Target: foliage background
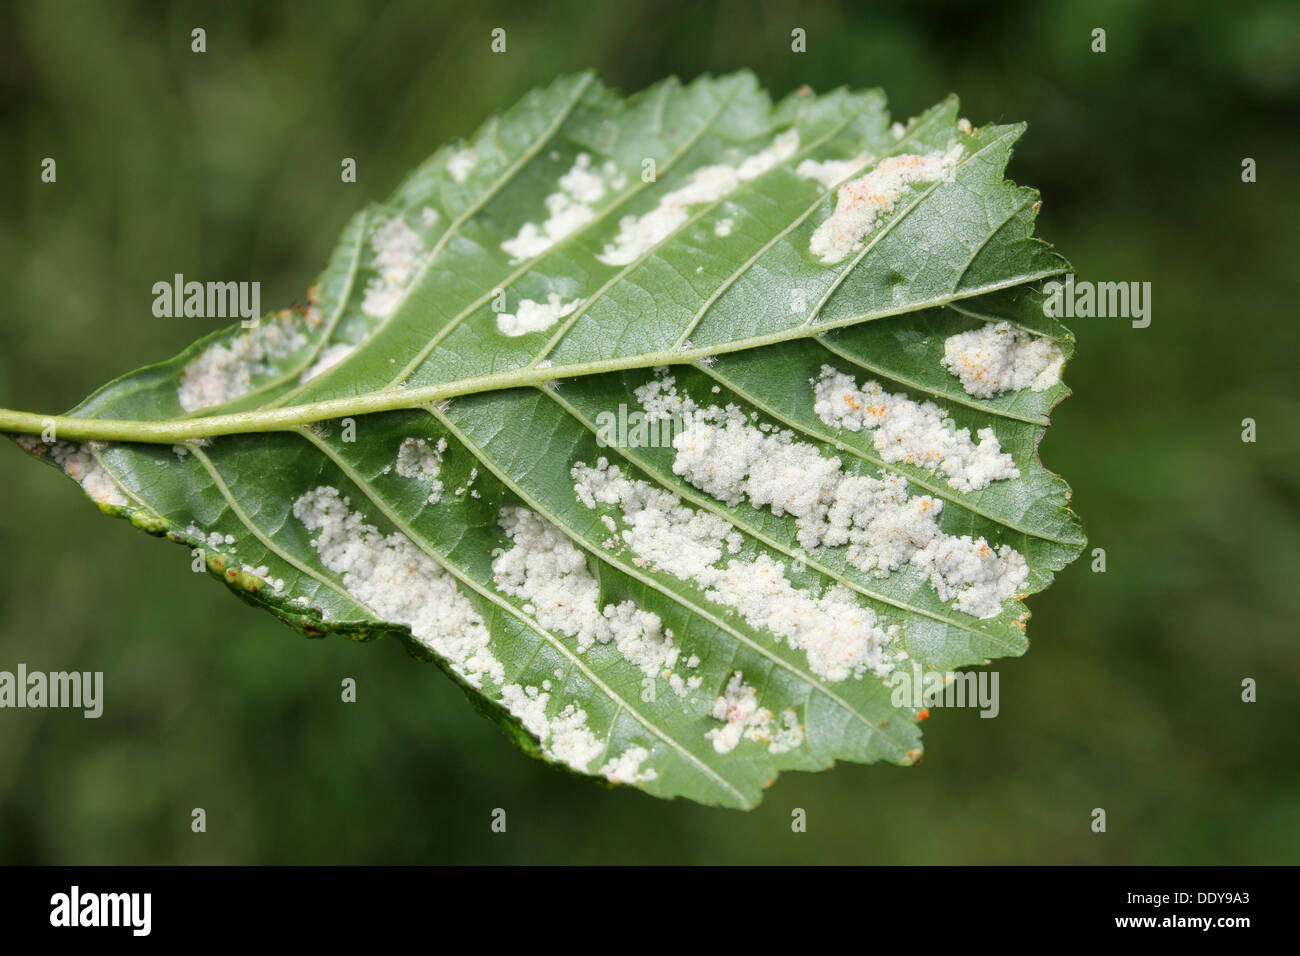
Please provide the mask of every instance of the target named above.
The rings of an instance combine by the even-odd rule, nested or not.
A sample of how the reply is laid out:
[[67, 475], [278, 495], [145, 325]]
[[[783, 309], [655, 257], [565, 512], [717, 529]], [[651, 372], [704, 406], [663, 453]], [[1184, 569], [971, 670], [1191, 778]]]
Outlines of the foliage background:
[[[107, 708], [99, 721], [68, 711], [0, 711], [0, 863], [256, 862], [1300, 862], [1300, 657], [1295, 646], [1300, 555], [1296, 361], [1300, 142], [1300, 8], [1292, 3], [1059, 3], [702, 4], [623, 0], [616, 4], [404, 3], [22, 3], [6, 4], [0, 38], [0, 260], [7, 264], [0, 306], [0, 405], [61, 412], [111, 376], [175, 352], [213, 325], [151, 316], [151, 284], [169, 276], [261, 279], [267, 309], [301, 298], [351, 212], [388, 192], [425, 154], [559, 73], [590, 66], [627, 92], [663, 77], [750, 68], [779, 96], [799, 86], [882, 86], [902, 119], [956, 90], [973, 122], [1030, 121], [1010, 175], [1044, 192], [1039, 231], [1072, 259], [1082, 278], [1152, 281], [1155, 319], [1146, 331], [1119, 320], [1074, 320], [1080, 346], [1066, 377], [1075, 390], [1041, 447], [1046, 463], [1069, 479], [1093, 545], [1107, 550], [1107, 574], [1080, 560], [1032, 602], [1031, 652], [1000, 663], [1002, 716], [938, 710], [926, 726], [926, 760], [915, 768], [841, 766], [823, 775], [785, 775], [759, 810], [746, 815], [601, 789], [524, 758], [433, 669], [414, 665], [395, 643], [307, 642], [191, 571], [184, 551], [102, 518], [73, 484], [0, 446], [0, 668], [104, 670]], [[340, 157], [358, 159], [360, 183], [339, 183]], [[38, 182], [43, 156], [58, 159], [57, 186]], [[357, 678], [359, 703], [338, 702], [342, 677]], [[491, 808], [508, 809], [508, 834], [489, 833]], [[1243, 156], [1259, 160], [1259, 183], [1240, 183]], [[207, 28], [208, 53], [188, 52], [192, 27]], [[489, 31], [507, 28], [508, 53], [489, 53]], [[1259, 703], [1239, 702], [1244, 676], [1259, 680]], [[208, 833], [190, 833], [190, 808], [207, 809]], [[1092, 808], [1108, 810], [1109, 833], [1089, 832]], [[808, 810], [808, 833], [789, 832], [793, 807]], [[808, 53], [790, 53], [792, 27], [808, 31]], [[1107, 29], [1108, 52], [1090, 53], [1090, 30]], [[1239, 441], [1245, 416], [1258, 420], [1258, 443]]]

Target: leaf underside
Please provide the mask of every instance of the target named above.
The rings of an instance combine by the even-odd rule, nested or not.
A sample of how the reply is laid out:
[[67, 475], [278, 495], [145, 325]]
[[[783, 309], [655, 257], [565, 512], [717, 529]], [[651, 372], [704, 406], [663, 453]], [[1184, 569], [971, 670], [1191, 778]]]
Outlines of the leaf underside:
[[[920, 758], [919, 701], [894, 702], [894, 676], [951, 670], [1026, 651], [1024, 596], [1045, 588], [1085, 545], [1065, 483], [1043, 467], [1036, 450], [1063, 383], [973, 395], [943, 362], [949, 338], [1001, 323], [1069, 358], [1073, 337], [1042, 314], [1037, 286], [1069, 265], [1032, 234], [1038, 194], [1002, 179], [1021, 126], [969, 127], [952, 97], [900, 128], [878, 92], [797, 93], [773, 106], [748, 73], [679, 84], [672, 79], [624, 100], [587, 74], [558, 80], [427, 161], [384, 203], [353, 218], [305, 307], [268, 317], [254, 331], [235, 326], [105, 386], [68, 414], [76, 418], [168, 423], [301, 407], [306, 424], [179, 442], [23, 443], [76, 478], [104, 510], [201, 552], [210, 573], [308, 636], [398, 637], [416, 658], [437, 663], [528, 752], [574, 771], [708, 804], [751, 808], [782, 769], [820, 770], [839, 760], [909, 764]], [[809, 543], [795, 505], [720, 491], [683, 465], [681, 436], [716, 435], [726, 421], [751, 444], [767, 438], [839, 463], [833, 482], [901, 476], [906, 501], [934, 500], [928, 533], [1024, 558], [1014, 593], [975, 613], [920, 560], [872, 569], [842, 544]], [[948, 433], [989, 429], [1018, 474], [962, 489], [931, 462], [894, 458], [873, 432], [818, 413], [815, 390], [829, 370], [938, 408]], [[908, 182], [838, 262], [814, 253], [817, 231], [846, 199], [834, 186], [799, 172], [806, 162], [845, 161], [838, 182], [856, 181], [896, 156], [949, 157], [942, 178]], [[674, 563], [684, 531], [640, 526], [628, 486], [694, 525], [725, 546], [694, 575]], [[643, 430], [649, 395], [687, 400], [676, 447]], [[880, 639], [844, 670], [831, 661], [864, 619]], [[583, 475], [611, 476], [610, 465], [626, 480], [624, 494], [584, 495]], [[749, 593], [765, 572], [783, 597]], [[721, 167], [726, 189], [705, 188]], [[779, 447], [763, 444], [755, 470]]]

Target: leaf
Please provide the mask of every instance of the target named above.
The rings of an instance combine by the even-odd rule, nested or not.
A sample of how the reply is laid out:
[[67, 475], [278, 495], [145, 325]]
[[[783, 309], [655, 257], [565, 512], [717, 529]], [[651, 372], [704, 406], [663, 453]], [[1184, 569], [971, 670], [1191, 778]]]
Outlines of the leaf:
[[911, 763], [919, 758], [918, 700], [896, 701], [902, 679], [1024, 653], [1027, 595], [1043, 589], [1085, 544], [1065, 483], [1042, 467], [1037, 451], [1074, 339], [1042, 312], [1037, 285], [1069, 265], [1031, 233], [1038, 194], [1002, 179], [1022, 124], [970, 128], [952, 97], [906, 125], [891, 124], [879, 92], [797, 93], [772, 106], [747, 72], [680, 85], [671, 79], [624, 101], [587, 74], [560, 80], [427, 161], [385, 202], [351, 221], [306, 306], [208, 336], [174, 358], [118, 378], [63, 417], [0, 411], [0, 428], [36, 435], [52, 424], [58, 441], [19, 440], [79, 481], [104, 510], [194, 549], [233, 591], [308, 635], [396, 636], [416, 658], [437, 663], [527, 751], [575, 771], [709, 804], [750, 808], [782, 769], [820, 770], [838, 759]]

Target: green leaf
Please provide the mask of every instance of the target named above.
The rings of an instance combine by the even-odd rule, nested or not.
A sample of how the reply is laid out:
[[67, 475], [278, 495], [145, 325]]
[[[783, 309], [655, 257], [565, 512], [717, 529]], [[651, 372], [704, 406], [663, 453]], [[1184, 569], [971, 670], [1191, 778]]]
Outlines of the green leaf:
[[1032, 232], [1038, 194], [1002, 179], [1021, 125], [969, 126], [952, 97], [905, 125], [891, 123], [879, 92], [796, 93], [774, 106], [745, 73], [681, 85], [672, 79], [624, 100], [587, 74], [559, 80], [421, 165], [386, 202], [351, 221], [306, 306], [208, 336], [172, 359], [122, 376], [63, 417], [0, 411], [0, 427], [81, 483], [102, 509], [188, 546], [236, 593], [307, 634], [399, 638], [416, 658], [437, 663], [527, 751], [574, 771], [704, 803], [750, 808], [782, 769], [821, 770], [838, 759], [911, 763], [919, 758], [918, 700], [897, 698], [902, 679], [1024, 653], [1027, 595], [1043, 589], [1085, 544], [1065, 483], [1042, 467], [1037, 451], [1074, 339], [1042, 313], [1038, 284], [1070, 267]]

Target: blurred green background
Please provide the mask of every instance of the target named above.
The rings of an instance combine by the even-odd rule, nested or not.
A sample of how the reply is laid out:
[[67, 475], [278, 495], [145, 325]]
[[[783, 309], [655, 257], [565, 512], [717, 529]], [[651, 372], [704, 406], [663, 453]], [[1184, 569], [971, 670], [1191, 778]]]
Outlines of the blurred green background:
[[[1085, 556], [1033, 600], [1029, 655], [1000, 663], [1002, 715], [939, 710], [926, 725], [926, 760], [916, 768], [842, 766], [821, 775], [787, 775], [748, 815], [598, 788], [523, 757], [436, 670], [413, 663], [396, 643], [308, 642], [190, 570], [185, 551], [100, 516], [73, 484], [0, 444], [0, 668], [104, 670], [107, 708], [99, 721], [71, 711], [0, 711], [0, 863], [251, 862], [1300, 862], [1300, 717], [1297, 327], [1300, 136], [1300, 6], [1293, 3], [1047, 3], [719, 4], [641, 2], [508, 5], [485, 3], [9, 3], [0, 37], [4, 294], [0, 296], [0, 406], [60, 412], [115, 375], [178, 351], [213, 324], [153, 318], [151, 284], [172, 275], [262, 279], [265, 308], [302, 298], [348, 217], [432, 151], [557, 74], [590, 66], [629, 93], [662, 78], [752, 67], [770, 90], [881, 86], [903, 120], [955, 90], [973, 122], [1028, 120], [1010, 176], [1043, 191], [1039, 231], [1073, 261], [1082, 278], [1153, 282], [1153, 325], [1136, 331], [1123, 320], [1073, 320], [1080, 348], [1066, 375], [1074, 390], [1041, 447], [1047, 465], [1065, 476], [1107, 573], [1092, 573]], [[338, 182], [342, 156], [358, 159], [359, 183]], [[57, 185], [38, 181], [42, 157], [58, 159]], [[359, 703], [339, 703], [341, 678], [358, 680]], [[492, 807], [509, 810], [507, 834], [489, 832]], [[507, 28], [508, 53], [489, 52], [489, 32]], [[191, 808], [207, 809], [208, 833], [190, 833]], [[1239, 701], [1245, 676], [1259, 681], [1258, 704]], [[1108, 833], [1089, 831], [1092, 808], [1108, 810]], [[1242, 157], [1258, 160], [1258, 183], [1241, 183]], [[194, 26], [207, 29], [207, 54], [189, 52]], [[1090, 52], [1092, 28], [1107, 29], [1107, 53]], [[1240, 441], [1242, 418], [1258, 421], [1258, 443]], [[790, 52], [792, 28], [807, 30], [807, 53]], [[793, 807], [808, 812], [807, 833], [790, 832]]]

